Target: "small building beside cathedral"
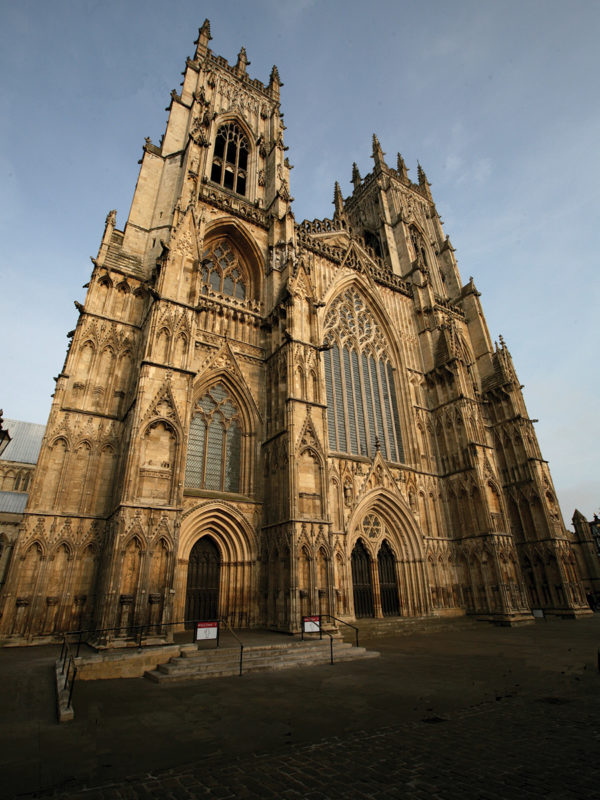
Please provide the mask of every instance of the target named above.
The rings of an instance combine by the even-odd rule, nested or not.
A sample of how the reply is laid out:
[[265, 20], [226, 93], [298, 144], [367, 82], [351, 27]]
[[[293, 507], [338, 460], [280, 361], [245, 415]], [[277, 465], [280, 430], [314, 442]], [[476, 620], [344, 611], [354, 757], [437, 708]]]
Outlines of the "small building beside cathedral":
[[474, 280], [463, 282], [422, 167], [414, 184], [400, 155], [391, 167], [375, 135], [372, 144], [373, 171], [363, 177], [354, 164], [350, 197], [335, 184], [333, 218], [299, 222], [293, 216], [277, 67], [266, 85], [249, 76], [243, 47], [234, 66], [209, 49], [209, 21], [200, 29], [193, 58], [187, 58], [181, 92], [171, 94], [168, 124], [159, 146], [147, 139], [129, 217], [121, 229], [110, 211], [63, 370], [59, 374], [37, 466], [0, 595], [0, 638], [19, 643], [77, 628], [122, 628], [224, 617], [234, 627], [257, 626], [296, 632], [304, 615], [327, 614], [343, 619], [471, 614], [503, 625], [533, 620], [532, 609], [572, 617], [589, 612], [580, 579], [582, 565], [576, 543], [563, 524], [547, 462], [543, 458], [507, 346], [492, 343]]

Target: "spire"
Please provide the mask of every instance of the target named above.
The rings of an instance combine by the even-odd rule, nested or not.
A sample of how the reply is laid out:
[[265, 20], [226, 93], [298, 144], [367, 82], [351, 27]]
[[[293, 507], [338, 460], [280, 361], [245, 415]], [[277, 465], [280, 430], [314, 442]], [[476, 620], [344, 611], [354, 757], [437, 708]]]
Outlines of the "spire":
[[193, 43], [196, 45], [195, 61], [205, 56], [208, 48], [208, 42], [212, 39], [209, 20], [205, 19], [203, 24], [199, 31], [197, 40]]
[[397, 156], [397, 171], [402, 179], [408, 181], [408, 169], [402, 156], [398, 151]]
[[339, 182], [336, 181], [334, 188], [334, 198], [333, 202], [335, 207], [334, 219], [338, 218], [344, 215], [344, 207], [343, 198]]
[[352, 181], [355, 190], [361, 185], [362, 179], [358, 167], [355, 161], [352, 168]]
[[277, 66], [275, 64], [271, 70], [269, 86], [268, 87], [273, 97], [278, 100], [280, 95], [280, 87], [285, 85], [281, 82]]
[[374, 159], [376, 168], [387, 168], [384, 159], [385, 154], [382, 149], [376, 134], [373, 134], [373, 147], [372, 158]]
[[247, 57], [245, 47], [242, 46], [240, 51], [238, 55], [236, 66], [236, 71], [238, 75], [242, 75], [246, 73], [246, 68], [250, 63]]

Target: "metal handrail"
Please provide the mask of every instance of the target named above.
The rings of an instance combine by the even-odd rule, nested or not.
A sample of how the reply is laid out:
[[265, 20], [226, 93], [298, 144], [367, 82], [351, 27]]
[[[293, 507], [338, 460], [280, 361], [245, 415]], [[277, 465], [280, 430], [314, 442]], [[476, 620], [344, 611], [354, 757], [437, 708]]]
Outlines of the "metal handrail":
[[[67, 633], [63, 637], [63, 644], [61, 650], [61, 655], [59, 661], [62, 660], [62, 664], [61, 675], [65, 675], [65, 680], [63, 686], [63, 690], [66, 690], [69, 683], [69, 676], [72, 668], [72, 674], [70, 682], [67, 709], [71, 707], [73, 691], [78, 668], [75, 664], [75, 658], [77, 657], [72, 655], [70, 644], [67, 639]], [[65, 665], [66, 667], [66, 675], [65, 672]]]
[[239, 676], [242, 675], [243, 655], [244, 646], [241, 640], [236, 634], [232, 628], [229, 622], [226, 618], [222, 618], [220, 621], [224, 623], [226, 627], [229, 631], [234, 637], [237, 641], [240, 646]]
[[359, 631], [358, 627], [355, 626], [330, 614], [323, 614], [322, 617], [326, 617], [331, 620], [334, 620], [351, 628], [355, 631], [355, 642], [356, 642], [355, 646], [358, 647], [359, 645], [359, 641], [358, 637]]
[[139, 648], [143, 646], [144, 631], [149, 634], [154, 630], [155, 632], [167, 628], [182, 625], [186, 626], [189, 625], [194, 626], [198, 622], [206, 622], [207, 620], [198, 618], [175, 621], [168, 623], [159, 623], [136, 625], [119, 626], [103, 628], [93, 628], [69, 631], [63, 632], [63, 638], [70, 636], [78, 636], [77, 645], [76, 658], [79, 654], [80, 646], [84, 638], [84, 634], [93, 635], [100, 635], [117, 631], [118, 632], [123, 631], [127, 633], [126, 639], [137, 641]]
[[[330, 642], [330, 664], [333, 665], [334, 664], [333, 651], [333, 642], [334, 638], [332, 634], [328, 631], [323, 631], [321, 621], [323, 616], [330, 616], [328, 615], [316, 615], [319, 619], [319, 640], [322, 640], [323, 633], [329, 636]], [[302, 627], [301, 636], [302, 641], [304, 641], [304, 633], [305, 635], [304, 627]]]

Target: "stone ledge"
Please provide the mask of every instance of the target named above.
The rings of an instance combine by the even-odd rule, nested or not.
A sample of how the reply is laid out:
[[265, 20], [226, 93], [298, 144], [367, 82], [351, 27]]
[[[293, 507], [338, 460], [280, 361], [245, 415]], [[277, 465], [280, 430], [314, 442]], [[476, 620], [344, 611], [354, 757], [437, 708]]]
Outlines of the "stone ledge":
[[175, 644], [158, 647], [146, 647], [141, 651], [131, 648], [125, 650], [105, 652], [87, 656], [80, 656], [74, 660], [77, 668], [77, 680], [99, 680], [108, 679], [142, 677], [147, 669], [154, 669], [160, 664], [168, 662], [171, 658], [180, 656], [182, 651], [195, 646], [187, 644]]

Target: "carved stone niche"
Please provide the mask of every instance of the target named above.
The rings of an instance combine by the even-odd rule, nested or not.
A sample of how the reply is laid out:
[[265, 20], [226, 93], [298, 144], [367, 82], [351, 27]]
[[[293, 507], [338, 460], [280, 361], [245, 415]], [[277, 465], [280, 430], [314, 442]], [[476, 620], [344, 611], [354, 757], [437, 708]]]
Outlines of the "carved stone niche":
[[119, 601], [122, 606], [132, 605], [134, 601], [134, 596], [132, 595], [120, 595]]
[[54, 606], [58, 605], [59, 601], [60, 598], [56, 596], [47, 596], [46, 598], [46, 602], [47, 606]]
[[16, 600], [16, 606], [18, 607], [22, 607], [30, 605], [31, 599], [30, 597], [17, 597]]
[[148, 596], [148, 601], [150, 605], [158, 604], [160, 603], [162, 599], [162, 595], [159, 593], [150, 593]]
[[75, 595], [74, 600], [75, 605], [78, 606], [84, 606], [87, 600], [87, 595]]

